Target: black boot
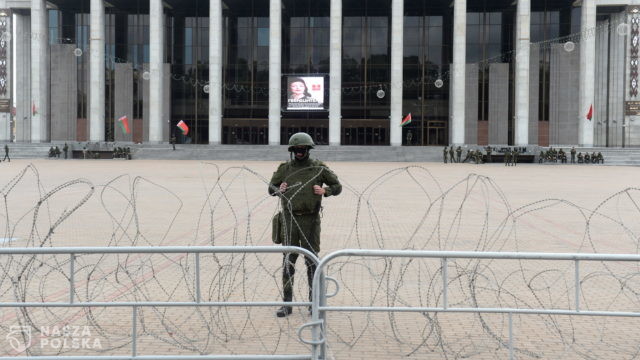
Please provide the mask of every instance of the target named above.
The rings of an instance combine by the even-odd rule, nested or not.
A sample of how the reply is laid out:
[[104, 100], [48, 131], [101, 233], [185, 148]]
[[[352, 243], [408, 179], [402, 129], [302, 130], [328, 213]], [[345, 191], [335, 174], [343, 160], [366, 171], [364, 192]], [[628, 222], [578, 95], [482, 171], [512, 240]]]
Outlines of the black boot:
[[281, 306], [276, 313], [277, 317], [285, 317], [291, 314], [292, 312], [292, 307], [290, 306]]

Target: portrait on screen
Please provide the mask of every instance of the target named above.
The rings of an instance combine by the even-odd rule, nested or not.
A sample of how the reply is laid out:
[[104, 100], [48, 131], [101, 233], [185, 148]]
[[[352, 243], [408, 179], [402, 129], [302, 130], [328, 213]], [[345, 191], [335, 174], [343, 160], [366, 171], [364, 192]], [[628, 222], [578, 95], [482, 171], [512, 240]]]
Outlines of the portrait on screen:
[[298, 77], [294, 76], [287, 76], [287, 98], [286, 109], [290, 111], [303, 110], [324, 110], [325, 80], [324, 76], [302, 76]]

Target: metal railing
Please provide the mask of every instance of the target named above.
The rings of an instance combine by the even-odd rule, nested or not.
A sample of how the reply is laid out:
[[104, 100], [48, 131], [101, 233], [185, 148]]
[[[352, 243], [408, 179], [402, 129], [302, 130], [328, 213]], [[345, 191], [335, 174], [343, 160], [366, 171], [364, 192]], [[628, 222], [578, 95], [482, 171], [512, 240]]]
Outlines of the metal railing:
[[[277, 253], [297, 253], [308, 257], [318, 265], [318, 257], [308, 250], [302, 248], [289, 246], [257, 246], [253, 247], [233, 246], [170, 246], [168, 247], [76, 247], [44, 248], [0, 248], [0, 255], [69, 255], [69, 295], [68, 302], [0, 302], [0, 308], [51, 308], [130, 307], [132, 311], [132, 329], [131, 356], [40, 356], [0, 357], [0, 360], [117, 360], [149, 359], [176, 360], [214, 360], [223, 359], [246, 360], [307, 360], [311, 358], [310, 354], [294, 355], [194, 355], [148, 356], [138, 355], [137, 338], [138, 309], [144, 307], [274, 307], [286, 305], [291, 306], [310, 306], [312, 302], [219, 302], [201, 301], [201, 280], [200, 254], [233, 254], [250, 253], [254, 254]], [[75, 298], [75, 272], [76, 256], [90, 254], [195, 254], [195, 297], [194, 301], [176, 302], [154, 301], [128, 302], [77, 302]]]
[[[640, 317], [640, 312], [600, 311], [585, 311], [580, 309], [581, 286], [580, 281], [580, 261], [609, 261], [640, 262], [640, 255], [612, 254], [533, 253], [501, 252], [424, 251], [402, 250], [360, 250], [342, 250], [334, 252], [322, 258], [317, 268], [313, 283], [312, 321], [299, 329], [298, 333], [301, 341], [312, 346], [312, 360], [321, 360], [326, 359], [326, 313], [331, 311], [352, 312], [425, 312], [476, 313], [500, 313], [508, 315], [508, 344], [509, 358], [514, 360], [513, 335], [513, 314], [581, 315], [586, 316]], [[575, 309], [542, 309], [449, 307], [448, 300], [448, 278], [447, 265], [448, 259], [534, 260], [574, 261]], [[369, 306], [327, 306], [327, 298], [336, 295], [339, 290], [338, 283], [333, 279], [325, 278], [324, 274], [327, 266], [336, 258], [349, 256], [387, 258], [432, 258], [441, 259], [442, 265], [442, 306], [436, 307], [391, 307]], [[327, 295], [324, 291], [314, 291], [322, 287], [325, 280], [330, 280], [336, 284], [336, 292]], [[304, 328], [312, 328], [312, 340], [306, 340], [302, 338], [301, 333]]]
[[[582, 315], [587, 316], [640, 317], [640, 312], [598, 311], [581, 311], [580, 262], [585, 261], [607, 261], [640, 262], [640, 255], [612, 254], [587, 254], [488, 252], [424, 251], [402, 250], [341, 250], [329, 254], [320, 261], [313, 253], [302, 248], [281, 246], [244, 247], [91, 247], [55, 248], [0, 248], [0, 255], [69, 255], [69, 293], [68, 302], [0, 302], [0, 308], [97, 307], [132, 307], [132, 340], [130, 356], [50, 356], [0, 357], [0, 360], [149, 360], [217, 360], [222, 359], [245, 360], [322, 360], [326, 359], [326, 313], [331, 311], [354, 312], [440, 312], [463, 313], [500, 313], [508, 315], [508, 347], [510, 359], [514, 359], [512, 314]], [[300, 341], [311, 346], [311, 354], [285, 355], [137, 355], [137, 324], [138, 308], [146, 307], [274, 307], [283, 305], [298, 306], [312, 306], [312, 321], [301, 326], [297, 331]], [[568, 309], [479, 308], [465, 307], [450, 307], [448, 301], [448, 259], [534, 260], [574, 261], [575, 309]], [[178, 302], [77, 302], [75, 298], [75, 256], [83, 254], [195, 254], [195, 297], [194, 301]], [[201, 298], [200, 254], [211, 254], [216, 253], [297, 253], [308, 257], [318, 264], [313, 281], [313, 300], [308, 302], [204, 302]], [[442, 272], [442, 306], [436, 307], [327, 306], [327, 299], [339, 293], [339, 282], [325, 275], [326, 268], [334, 259], [349, 256], [388, 258], [432, 258], [441, 260]], [[326, 294], [326, 280], [335, 284], [335, 292]], [[312, 337], [309, 341], [301, 336], [305, 329], [310, 329]]]

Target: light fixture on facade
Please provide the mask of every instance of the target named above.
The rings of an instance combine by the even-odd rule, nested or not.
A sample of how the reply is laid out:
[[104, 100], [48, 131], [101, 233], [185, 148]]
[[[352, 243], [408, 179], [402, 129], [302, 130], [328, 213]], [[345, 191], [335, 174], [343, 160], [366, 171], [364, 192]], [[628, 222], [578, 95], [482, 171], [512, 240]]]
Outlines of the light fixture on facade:
[[629, 34], [630, 32], [630, 28], [629, 24], [625, 23], [620, 23], [616, 28], [617, 34], [621, 36], [624, 36]]
[[79, 57], [83, 55], [83, 50], [79, 48], [75, 48], [73, 51], [74, 56]]
[[443, 80], [442, 79], [438, 79], [434, 82], [434, 86], [437, 88], [442, 88], [443, 84]]
[[384, 90], [382, 89], [382, 85], [380, 85], [380, 87], [378, 91], [376, 92], [376, 96], [380, 99], [384, 98], [386, 94]]
[[149, 80], [150, 78], [150, 72], [148, 71], [144, 71], [142, 76], [144, 80]]
[[204, 93], [209, 94], [210, 90], [210, 85], [206, 84], [208, 85], [204, 85], [203, 89]]
[[575, 43], [571, 41], [568, 41], [564, 43], [563, 47], [565, 51], [570, 52], [574, 51], [575, 47]]

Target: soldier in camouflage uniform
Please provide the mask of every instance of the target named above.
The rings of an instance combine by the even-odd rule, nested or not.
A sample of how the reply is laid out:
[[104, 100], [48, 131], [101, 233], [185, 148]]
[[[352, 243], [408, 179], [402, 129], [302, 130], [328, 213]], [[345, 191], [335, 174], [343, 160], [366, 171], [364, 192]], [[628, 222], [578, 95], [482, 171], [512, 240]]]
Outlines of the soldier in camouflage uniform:
[[446, 145], [443, 150], [443, 160], [446, 165], [447, 162], [447, 155], [448, 151]]
[[461, 158], [462, 150], [461, 146], [458, 146], [456, 149], [457, 163], [460, 163], [461, 162]]
[[[321, 161], [309, 158], [309, 152], [315, 145], [310, 135], [303, 133], [297, 133], [291, 136], [288, 149], [291, 154], [291, 160], [281, 164], [272, 177], [269, 186], [269, 194], [280, 197], [282, 208], [279, 218], [279, 231], [276, 236], [280, 238], [274, 242], [287, 246], [296, 246], [304, 248], [317, 255], [320, 249], [320, 230], [321, 222], [320, 217], [322, 197], [336, 196], [341, 193], [342, 187], [336, 175]], [[283, 301], [292, 302], [295, 265], [299, 254], [293, 253], [286, 253], [283, 260]], [[309, 287], [309, 297], [311, 301], [312, 280], [316, 269], [316, 264], [305, 256], [305, 262]], [[278, 317], [285, 317], [292, 313], [292, 306], [282, 306], [276, 313]]]
[[450, 159], [449, 157], [450, 163], [454, 163], [455, 161], [455, 151], [453, 146], [450, 146], [449, 151]]

